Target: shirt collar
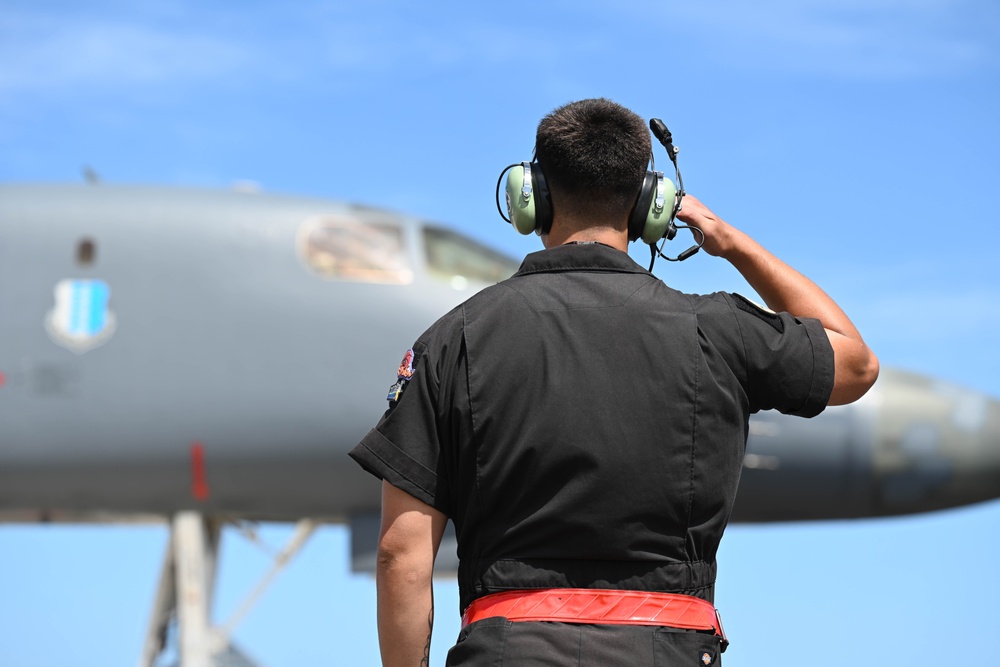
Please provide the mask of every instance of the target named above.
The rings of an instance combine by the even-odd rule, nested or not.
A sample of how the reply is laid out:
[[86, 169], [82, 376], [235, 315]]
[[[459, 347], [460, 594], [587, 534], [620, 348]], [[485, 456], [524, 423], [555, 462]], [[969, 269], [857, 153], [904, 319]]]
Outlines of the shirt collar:
[[648, 273], [625, 252], [597, 243], [591, 244], [570, 244], [535, 252], [526, 256], [515, 276], [545, 272], [555, 272], [583, 270], [588, 271], [603, 271], [637, 273]]

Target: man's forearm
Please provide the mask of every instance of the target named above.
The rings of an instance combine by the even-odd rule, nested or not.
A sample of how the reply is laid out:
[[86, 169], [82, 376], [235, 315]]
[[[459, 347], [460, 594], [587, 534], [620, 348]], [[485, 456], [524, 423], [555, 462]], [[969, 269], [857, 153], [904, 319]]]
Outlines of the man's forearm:
[[428, 666], [433, 619], [433, 598], [432, 579], [434, 562], [447, 519], [444, 514], [384, 481], [382, 487], [382, 521], [378, 549], [376, 578], [378, 603], [377, 617], [381, 655], [385, 667], [424, 667]]
[[734, 266], [760, 296], [769, 308], [778, 312], [787, 312], [797, 317], [818, 319], [826, 329], [859, 341], [863, 339], [854, 325], [841, 308], [819, 286], [772, 254], [743, 232], [730, 227], [733, 238], [730, 249], [725, 252], [724, 258]]
[[878, 361], [864, 341], [860, 333], [841, 307], [815, 283], [776, 257], [743, 232], [730, 227], [731, 245], [722, 254], [741, 274], [772, 310], [787, 312], [796, 317], [818, 319], [825, 329], [835, 352], [835, 382], [829, 401], [829, 405], [841, 405], [858, 399], [868, 390], [878, 374]]
[[433, 618], [433, 598], [431, 574], [423, 568], [406, 563], [406, 559], [391, 559], [387, 562], [379, 561], [377, 576], [378, 614], [378, 627], [380, 650], [384, 667], [426, 667], [429, 663], [429, 656]]
[[812, 281], [773, 255], [746, 234], [722, 220], [696, 198], [689, 195], [684, 198], [684, 207], [677, 218], [702, 230], [704, 234], [704, 250], [710, 254], [724, 258], [735, 267], [772, 310], [787, 312], [796, 317], [818, 319], [825, 329], [834, 350], [835, 362], [835, 381], [828, 404], [837, 405], [851, 402], [859, 398], [871, 387], [878, 375], [879, 365], [876, 357], [867, 346], [857, 329], [837, 303]]

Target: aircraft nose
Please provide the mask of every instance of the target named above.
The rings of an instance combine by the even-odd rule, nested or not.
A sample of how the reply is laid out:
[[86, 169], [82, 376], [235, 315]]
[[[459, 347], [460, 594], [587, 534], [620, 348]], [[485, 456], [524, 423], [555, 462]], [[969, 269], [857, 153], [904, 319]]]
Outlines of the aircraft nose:
[[764, 412], [752, 418], [740, 490], [732, 520], [761, 521], [882, 516], [924, 512], [976, 503], [1000, 497], [1000, 403], [985, 394], [907, 372], [885, 368], [874, 388], [856, 404], [828, 409], [811, 421]]
[[990, 400], [984, 410], [985, 414], [974, 438], [973, 445], [967, 453], [970, 458], [969, 467], [962, 485], [969, 491], [973, 491], [985, 500], [1000, 497], [1000, 401]]
[[1000, 403], [982, 393], [915, 375], [896, 371], [885, 378], [879, 396], [877, 443], [874, 453], [874, 469], [879, 502], [884, 512], [890, 514], [958, 506], [1000, 497]]

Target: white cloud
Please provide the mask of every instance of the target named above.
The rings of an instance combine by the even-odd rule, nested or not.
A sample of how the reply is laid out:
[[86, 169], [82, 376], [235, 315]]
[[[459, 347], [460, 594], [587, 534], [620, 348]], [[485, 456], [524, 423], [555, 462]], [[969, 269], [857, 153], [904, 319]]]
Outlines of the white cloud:
[[[81, 87], [144, 86], [213, 82], [251, 85], [260, 81], [307, 80], [345, 75], [445, 73], [473, 65], [507, 64], [528, 78], [549, 64], [621, 49], [618, 27], [636, 26], [636, 44], [653, 36], [652, 26], [659, 25], [666, 44], [693, 44], [697, 59], [711, 58], [728, 68], [818, 73], [867, 78], [910, 77], [996, 66], [1000, 59], [995, 38], [1000, 14], [983, 0], [762, 0], [754, 4], [739, 0], [705, 0], [664, 3], [658, 9], [646, 2], [621, 0], [613, 8], [604, 3], [541, 6], [538, 11], [545, 20], [523, 22], [472, 6], [438, 8], [436, 17], [401, 2], [341, 3], [252, 4], [236, 8], [211, 4], [144, 3], [114, 13], [77, 6], [42, 11], [26, 4], [0, 13], [0, 92], [71, 91]], [[560, 15], [575, 18], [563, 31], [548, 25]]]
[[0, 90], [17, 91], [89, 86], [144, 84], [158, 84], [163, 82], [218, 77], [246, 65], [251, 59], [249, 52], [237, 43], [193, 31], [163, 31], [150, 26], [111, 19], [86, 19], [60, 20], [54, 17], [25, 13], [8, 12], [0, 18]]
[[[63, 92], [85, 87], [112, 87], [217, 82], [253, 84], [272, 81], [318, 81], [318, 77], [342, 74], [357, 75], [448, 70], [474, 63], [501, 63], [553, 55], [558, 46], [541, 43], [516, 26], [496, 25], [488, 15], [452, 16], [446, 21], [423, 20], [418, 23], [387, 7], [299, 5], [247, 7], [232, 15], [212, 7], [140, 5], [129, 14], [68, 13], [55, 11], [12, 10], [0, 15], [0, 91], [19, 93], [28, 91]], [[572, 47], [573, 51], [600, 49], [600, 45], [584, 44]]]
[[670, 23], [695, 29], [697, 38], [710, 44], [706, 51], [726, 65], [744, 68], [831, 74], [855, 78], [885, 79], [969, 71], [980, 66], [995, 67], [999, 59], [994, 33], [999, 18], [992, 6], [980, 0], [771, 0], [751, 4], [738, 0], [706, 0], [675, 5], [666, 11]]

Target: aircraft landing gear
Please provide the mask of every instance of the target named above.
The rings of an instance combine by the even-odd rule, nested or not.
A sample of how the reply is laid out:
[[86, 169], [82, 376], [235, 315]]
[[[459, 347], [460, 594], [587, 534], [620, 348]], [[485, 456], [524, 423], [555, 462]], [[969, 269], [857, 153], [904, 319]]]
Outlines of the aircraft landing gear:
[[305, 544], [318, 526], [318, 522], [306, 518], [296, 523], [296, 530], [286, 547], [275, 556], [273, 565], [225, 625], [213, 626], [209, 620], [217, 567], [218, 551], [221, 538], [222, 520], [193, 511], [183, 511], [172, 518], [170, 537], [162, 568], [139, 667], [153, 667], [167, 645], [168, 630], [172, 620], [176, 618], [179, 667], [216, 667], [224, 656], [226, 665], [243, 664], [252, 667], [253, 663], [230, 643], [235, 628], [273, 579]]

